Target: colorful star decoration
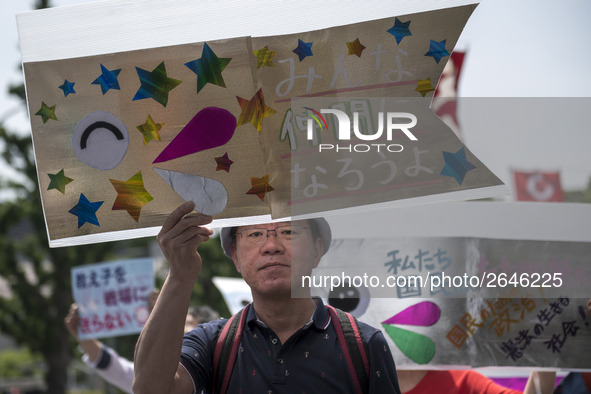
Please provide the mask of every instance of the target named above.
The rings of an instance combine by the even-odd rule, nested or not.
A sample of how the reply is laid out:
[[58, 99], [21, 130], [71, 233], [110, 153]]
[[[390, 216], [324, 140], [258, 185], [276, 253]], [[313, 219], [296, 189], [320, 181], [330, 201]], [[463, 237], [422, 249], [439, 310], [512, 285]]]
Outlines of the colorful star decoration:
[[96, 213], [105, 201], [91, 202], [81, 193], [78, 204], [68, 211], [70, 213], [78, 217], [78, 229], [87, 222], [95, 225], [100, 227], [100, 225], [96, 216]]
[[162, 141], [160, 137], [159, 132], [164, 124], [165, 123], [157, 123], [152, 119], [149, 114], [145, 123], [135, 127], [142, 133], [144, 145], [153, 139], [158, 141]]
[[59, 191], [63, 194], [65, 194], [65, 186], [70, 183], [74, 180], [64, 175], [64, 168], [56, 174], [47, 174], [50, 179], [50, 183], [47, 190], [51, 190], [54, 189]]
[[223, 156], [214, 158], [217, 164], [216, 172], [217, 171], [223, 170], [229, 173], [230, 167], [233, 163], [233, 161], [228, 158], [228, 156], [227, 151]]
[[41, 108], [37, 111], [35, 115], [38, 115], [42, 117], [42, 120], [44, 124], [50, 119], [57, 120], [59, 120], [58, 119], [55, 114], [56, 105], [51, 106], [51, 107], [47, 106], [43, 101], [42, 104]]
[[199, 93], [207, 83], [209, 83], [220, 86], [225, 88], [226, 86], [221, 73], [232, 59], [230, 58], [218, 58], [208, 45], [209, 44], [205, 43], [202, 52], [202, 57], [184, 64], [195, 73], [197, 74], [197, 93]]
[[431, 80], [432, 79], [428, 78], [424, 80], [418, 80], [417, 82], [417, 86], [414, 90], [419, 93], [424, 97], [428, 93], [435, 90], [435, 89], [432, 85]]
[[74, 87], [75, 82], [70, 82], [66, 79], [64, 82], [59, 88], [63, 90], [64, 94], [65, 98], [66, 97], [71, 93], [75, 94], [76, 93], [73, 87]]
[[409, 29], [410, 21], [405, 22], [401, 22], [398, 18], [395, 18], [394, 26], [387, 30], [387, 32], [394, 36], [398, 45], [399, 45], [403, 38], [407, 36], [413, 36]]
[[466, 156], [465, 148], [463, 147], [455, 153], [445, 152], [447, 151], [442, 151], [443, 157], [444, 157], [445, 165], [440, 174], [441, 175], [453, 177], [457, 181], [459, 185], [461, 185], [467, 172], [477, 168], [473, 164], [467, 161]]
[[271, 108], [266, 106], [261, 88], [257, 92], [250, 100], [247, 100], [237, 96], [237, 99], [241, 108], [241, 113], [237, 122], [237, 127], [250, 122], [258, 131], [260, 133], [262, 130], [262, 125], [263, 119], [277, 112]]
[[298, 40], [298, 44], [297, 48], [293, 50], [293, 54], [294, 53], [299, 56], [298, 57], [300, 62], [305, 58], [308, 56], [313, 56], [313, 54], [311, 48], [313, 44], [312, 42], [306, 43], [299, 39]]
[[257, 68], [260, 68], [264, 66], [273, 67], [274, 67], [273, 61], [272, 60], [276, 53], [276, 51], [269, 51], [268, 45], [263, 48], [258, 50], [254, 50], [253, 52], [255, 56], [257, 59]]
[[265, 201], [264, 200], [266, 193], [273, 191], [274, 189], [269, 183], [269, 173], [260, 178], [251, 177], [251, 182], [252, 186], [250, 190], [245, 194], [254, 194], [258, 196], [261, 201]]
[[153, 200], [153, 198], [145, 189], [141, 172], [140, 171], [124, 182], [112, 179], [110, 181], [118, 194], [113, 206], [112, 210], [126, 210], [133, 218], [138, 223], [141, 210], [144, 205]]
[[164, 62], [161, 62], [154, 70], [150, 72], [137, 67], [136, 70], [141, 83], [140, 87], [132, 100], [134, 101], [149, 98], [153, 99], [165, 107], [166, 107], [168, 100], [168, 95], [170, 91], [179, 85], [182, 81], [171, 78], [167, 76]]
[[122, 69], [113, 70], [111, 71], [109, 70], [101, 64], [101, 70], [102, 74], [93, 81], [92, 84], [96, 84], [101, 86], [102, 93], [103, 95], [111, 89], [120, 90], [120, 88], [118, 80], [118, 76], [121, 70]]
[[356, 55], [359, 57], [361, 57], [362, 52], [366, 47], [361, 44], [358, 37], [357, 39], [352, 42], [348, 42], [346, 43], [348, 48], [348, 55]]
[[445, 49], [446, 41], [447, 40], [444, 40], [439, 42], [433, 41], [435, 40], [430, 40], [430, 47], [429, 51], [424, 55], [427, 56], [432, 56], [436, 62], [437, 64], [444, 57], [448, 56], [451, 54]]

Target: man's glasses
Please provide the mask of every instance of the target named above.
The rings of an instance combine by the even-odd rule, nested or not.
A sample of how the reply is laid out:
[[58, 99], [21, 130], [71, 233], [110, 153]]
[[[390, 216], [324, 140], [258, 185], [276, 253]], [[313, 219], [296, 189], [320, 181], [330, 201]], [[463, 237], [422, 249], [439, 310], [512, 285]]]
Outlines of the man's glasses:
[[288, 225], [279, 226], [274, 229], [256, 228], [252, 228], [235, 233], [240, 236], [243, 240], [245, 242], [253, 245], [265, 242], [268, 237], [270, 232], [274, 232], [276, 237], [281, 240], [286, 241], [294, 240], [301, 236], [303, 232], [307, 227], [292, 224]]

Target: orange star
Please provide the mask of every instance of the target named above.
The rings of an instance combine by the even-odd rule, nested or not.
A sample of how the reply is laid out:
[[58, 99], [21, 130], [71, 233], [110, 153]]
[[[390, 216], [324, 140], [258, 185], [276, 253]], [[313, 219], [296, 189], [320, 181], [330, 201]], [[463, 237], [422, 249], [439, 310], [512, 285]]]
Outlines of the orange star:
[[258, 196], [262, 202], [264, 200], [266, 193], [275, 190], [269, 183], [269, 173], [268, 173], [261, 178], [251, 177], [251, 182], [252, 186], [250, 190], [245, 194], [254, 194]]
[[237, 127], [245, 124], [250, 123], [257, 129], [259, 133], [261, 132], [263, 119], [277, 112], [271, 108], [265, 105], [262, 88], [257, 91], [257, 92], [250, 100], [250, 101], [237, 96], [237, 99], [241, 108], [241, 113], [237, 122]]
[[356, 38], [356, 40], [352, 42], [348, 42], [346, 43], [348, 48], [348, 55], [356, 55], [359, 57], [361, 57], [362, 52], [366, 47], [361, 44], [358, 38]]
[[111, 179], [110, 180], [118, 195], [113, 206], [112, 210], [126, 210], [138, 223], [141, 209], [144, 205], [153, 200], [153, 197], [148, 193], [144, 187], [141, 170], [125, 182]]

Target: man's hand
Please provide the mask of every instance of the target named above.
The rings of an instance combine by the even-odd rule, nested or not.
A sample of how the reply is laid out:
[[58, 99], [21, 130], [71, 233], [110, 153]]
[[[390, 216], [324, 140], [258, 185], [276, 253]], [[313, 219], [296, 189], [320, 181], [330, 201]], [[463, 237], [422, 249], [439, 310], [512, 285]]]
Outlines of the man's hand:
[[194, 203], [190, 201], [181, 205], [170, 214], [165, 221], [160, 232], [157, 237], [159, 244], [165, 256], [170, 264], [170, 271], [169, 276], [176, 279], [186, 280], [194, 283], [202, 267], [202, 261], [197, 251], [198, 246], [203, 242], [207, 241], [214, 232], [210, 229], [202, 226], [212, 222], [212, 217], [198, 213], [193, 213]]

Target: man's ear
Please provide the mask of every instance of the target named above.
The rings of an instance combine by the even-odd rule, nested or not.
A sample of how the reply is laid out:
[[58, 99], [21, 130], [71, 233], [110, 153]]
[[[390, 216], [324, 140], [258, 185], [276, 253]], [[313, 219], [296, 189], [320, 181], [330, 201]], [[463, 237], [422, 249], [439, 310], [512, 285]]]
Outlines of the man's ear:
[[312, 268], [316, 268], [318, 265], [324, 253], [324, 242], [322, 238], [321, 237], [317, 237], [315, 241], [314, 250], [315, 251], [314, 262]]
[[235, 242], [232, 242], [230, 246], [232, 259], [234, 264], [236, 268], [238, 273], [242, 273], [241, 272], [239, 265], [237, 263], [237, 254], [235, 248]]

